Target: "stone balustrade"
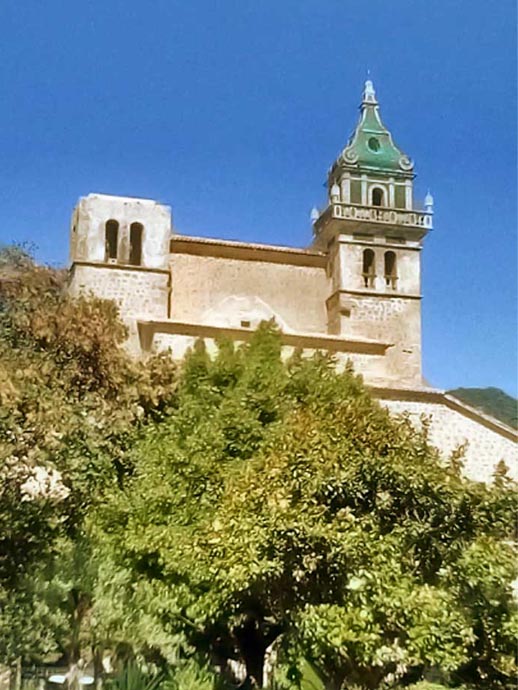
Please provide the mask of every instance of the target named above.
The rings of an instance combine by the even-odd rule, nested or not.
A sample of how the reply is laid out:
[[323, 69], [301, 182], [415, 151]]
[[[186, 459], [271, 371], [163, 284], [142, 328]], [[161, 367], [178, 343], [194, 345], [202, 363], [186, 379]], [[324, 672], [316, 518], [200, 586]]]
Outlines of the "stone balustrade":
[[433, 229], [433, 214], [425, 211], [397, 209], [385, 207], [343, 203], [331, 203], [322, 213], [316, 224], [317, 228], [321, 221], [333, 219], [342, 220], [354, 220], [372, 223], [378, 223], [386, 225], [404, 226], [414, 228], [421, 228], [427, 230]]

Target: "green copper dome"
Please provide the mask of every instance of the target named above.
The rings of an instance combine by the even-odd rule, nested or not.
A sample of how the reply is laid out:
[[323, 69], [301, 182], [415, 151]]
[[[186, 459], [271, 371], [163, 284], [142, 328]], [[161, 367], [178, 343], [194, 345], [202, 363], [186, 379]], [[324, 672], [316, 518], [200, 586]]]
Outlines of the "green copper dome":
[[347, 145], [340, 155], [335, 166], [357, 170], [373, 171], [382, 173], [412, 176], [413, 164], [410, 158], [395, 145], [390, 133], [381, 121], [378, 104], [372, 82], [366, 81], [361, 107], [361, 115], [357, 126]]

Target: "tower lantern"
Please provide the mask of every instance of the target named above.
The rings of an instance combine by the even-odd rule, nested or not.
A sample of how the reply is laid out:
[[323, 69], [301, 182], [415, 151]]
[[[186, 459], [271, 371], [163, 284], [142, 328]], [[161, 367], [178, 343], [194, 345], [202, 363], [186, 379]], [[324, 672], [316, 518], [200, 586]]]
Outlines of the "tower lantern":
[[432, 198], [428, 194], [424, 210], [418, 209], [413, 196], [414, 165], [412, 161], [395, 143], [390, 132], [383, 123], [373, 83], [367, 80], [363, 91], [358, 124], [349, 140], [327, 174], [328, 206], [314, 223], [314, 247], [329, 254], [329, 274], [332, 278], [332, 293], [327, 302], [329, 332], [338, 334], [363, 335], [393, 343], [389, 354], [390, 366], [402, 381], [413, 384], [421, 381], [420, 270], [420, 253], [423, 238], [432, 227]]
[[[340, 199], [341, 203], [406, 211], [413, 211], [413, 162], [394, 142], [391, 134], [382, 122], [373, 82], [369, 80], [365, 83], [360, 110], [360, 118], [357, 126], [347, 144], [329, 171], [328, 180], [329, 198], [334, 187], [338, 184], [340, 191]], [[431, 228], [431, 219], [423, 218], [417, 221], [427, 229]], [[374, 212], [373, 217], [380, 215]]]

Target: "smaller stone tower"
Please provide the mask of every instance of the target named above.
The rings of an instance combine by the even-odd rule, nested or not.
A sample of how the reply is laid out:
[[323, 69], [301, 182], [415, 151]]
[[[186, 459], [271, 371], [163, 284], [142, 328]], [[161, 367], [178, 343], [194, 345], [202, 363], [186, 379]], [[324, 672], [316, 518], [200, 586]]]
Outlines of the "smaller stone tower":
[[110, 196], [99, 194], [91, 194], [80, 199], [72, 215], [71, 230], [71, 258], [70, 292], [77, 295], [82, 292], [92, 292], [101, 297], [115, 300], [119, 307], [121, 316], [130, 328], [129, 349], [139, 350], [137, 336], [136, 321], [139, 317], [148, 318], [167, 319], [169, 315], [169, 246], [171, 234], [171, 213], [169, 208], [151, 200]]
[[432, 201], [430, 196], [426, 208], [418, 209], [413, 197], [413, 163], [395, 144], [390, 133], [381, 121], [378, 104], [372, 82], [366, 81], [358, 124], [348, 143], [328, 173], [328, 207], [321, 213], [313, 214], [315, 240], [314, 247], [328, 253], [328, 272], [331, 282], [331, 293], [327, 301], [328, 333], [350, 337], [363, 337], [390, 343], [380, 380], [411, 386], [421, 385], [421, 314], [420, 253], [424, 236], [432, 226]]

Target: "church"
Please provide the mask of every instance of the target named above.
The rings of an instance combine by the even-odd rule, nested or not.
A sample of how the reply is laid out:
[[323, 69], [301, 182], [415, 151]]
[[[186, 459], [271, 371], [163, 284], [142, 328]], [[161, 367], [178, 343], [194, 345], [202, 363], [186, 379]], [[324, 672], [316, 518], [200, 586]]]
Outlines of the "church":
[[433, 199], [428, 193], [422, 204], [413, 197], [414, 164], [398, 147], [383, 122], [372, 81], [365, 82], [358, 123], [347, 144], [327, 173], [327, 206], [311, 211], [313, 235], [307, 249], [182, 236], [173, 225], [170, 208], [152, 200], [92, 194], [78, 200], [71, 223], [69, 292], [73, 295], [92, 292], [100, 297], [115, 300], [129, 331], [127, 346], [136, 357], [168, 348], [179, 360], [198, 338], [204, 338], [210, 351], [221, 336], [244, 343], [261, 321], [274, 319], [282, 332], [283, 349], [287, 357], [296, 347], [306, 352], [331, 351], [341, 367], [349, 360], [375, 396], [394, 413], [407, 413], [417, 426], [427, 417], [431, 442], [447, 454], [465, 444], [465, 473], [476, 480], [489, 481], [498, 462], [503, 459], [516, 477], [518, 432], [426, 383], [421, 372], [421, 256], [427, 233], [433, 228]]

